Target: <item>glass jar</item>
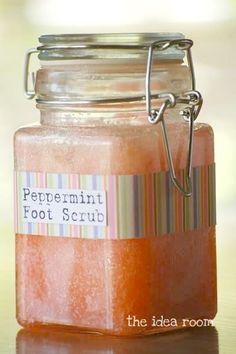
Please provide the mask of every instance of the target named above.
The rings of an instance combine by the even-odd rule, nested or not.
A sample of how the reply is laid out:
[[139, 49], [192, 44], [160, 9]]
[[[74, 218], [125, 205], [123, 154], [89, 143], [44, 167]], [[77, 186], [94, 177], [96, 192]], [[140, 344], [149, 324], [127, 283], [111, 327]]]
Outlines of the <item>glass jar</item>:
[[[155, 333], [190, 326], [192, 321], [215, 318], [216, 310], [215, 205], [213, 132], [209, 125], [195, 122], [201, 106], [201, 95], [196, 91], [190, 49], [192, 42], [179, 33], [154, 33], [146, 34], [46, 35], [39, 38], [41, 45], [27, 53], [25, 80], [27, 98], [36, 97], [37, 107], [40, 111], [40, 123], [21, 128], [15, 133], [16, 254], [17, 320], [23, 326], [60, 326], [81, 331], [117, 335], [139, 335]], [[29, 90], [28, 75], [30, 54], [38, 52], [41, 68], [37, 71], [33, 90]]]

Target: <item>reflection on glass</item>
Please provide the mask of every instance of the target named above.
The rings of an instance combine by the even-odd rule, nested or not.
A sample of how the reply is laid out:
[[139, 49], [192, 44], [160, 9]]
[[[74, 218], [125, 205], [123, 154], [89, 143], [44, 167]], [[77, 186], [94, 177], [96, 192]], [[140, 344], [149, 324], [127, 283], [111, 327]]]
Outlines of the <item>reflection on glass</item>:
[[133, 354], [157, 354], [161, 353], [170, 354], [197, 354], [201, 353], [218, 354], [218, 335], [217, 330], [213, 327], [197, 328], [147, 337], [133, 338], [125, 338], [111, 337], [87, 334], [80, 334], [53, 330], [41, 329], [36, 330], [24, 329], [20, 330], [17, 335], [16, 342], [16, 354], [34, 354], [38, 353], [43, 354], [86, 354], [122, 354], [126, 353]]

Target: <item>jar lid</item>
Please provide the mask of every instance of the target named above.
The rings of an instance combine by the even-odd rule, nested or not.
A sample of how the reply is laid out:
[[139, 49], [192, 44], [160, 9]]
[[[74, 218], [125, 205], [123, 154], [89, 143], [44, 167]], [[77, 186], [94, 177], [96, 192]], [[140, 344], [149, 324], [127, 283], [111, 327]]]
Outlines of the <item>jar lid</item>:
[[[184, 38], [182, 33], [163, 33], [111, 33], [89, 34], [67, 34], [45, 35], [39, 37], [40, 46], [29, 49], [26, 54], [24, 80], [25, 93], [28, 99], [36, 96], [37, 102], [51, 102], [61, 104], [66, 102], [71, 104], [75, 102], [81, 104], [118, 104], [126, 102], [139, 102], [146, 105], [150, 116], [151, 114], [151, 99], [161, 99], [162, 91], [176, 94], [180, 85], [182, 87], [181, 91], [194, 90], [195, 82], [190, 49], [194, 41]], [[41, 68], [35, 73], [30, 73], [30, 58], [35, 52], [41, 61]], [[168, 64], [176, 65], [184, 70], [187, 75], [182, 75], [178, 69]], [[185, 81], [186, 87], [175, 83]], [[186, 53], [187, 64], [182, 65]], [[29, 82], [30, 75], [32, 79], [31, 90]], [[192, 84], [188, 85], [191, 78]], [[177, 80], [176, 75], [180, 74]]]
[[[43, 35], [39, 37], [39, 42], [42, 44], [37, 48], [39, 51], [39, 59], [42, 60], [91, 59], [100, 59], [139, 58], [147, 57], [147, 50], [154, 41], [164, 41], [184, 39], [184, 35], [180, 33], [159, 32], [157, 33], [103, 33], [81, 34], [67, 34]], [[185, 53], [179, 47], [171, 46], [169, 48], [155, 52], [155, 56], [159, 59], [168, 60], [172, 60], [183, 59]]]

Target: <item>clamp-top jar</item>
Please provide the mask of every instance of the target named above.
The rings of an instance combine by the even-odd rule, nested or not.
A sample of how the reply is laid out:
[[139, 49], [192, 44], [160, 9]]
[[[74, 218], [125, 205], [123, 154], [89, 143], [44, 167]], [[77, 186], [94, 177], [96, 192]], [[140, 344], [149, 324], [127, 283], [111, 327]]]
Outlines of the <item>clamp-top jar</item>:
[[[149, 334], [188, 325], [190, 319], [212, 319], [216, 312], [215, 211], [213, 132], [208, 125], [195, 122], [202, 104], [201, 94], [196, 90], [191, 54], [192, 41], [184, 38], [182, 34], [159, 33], [147, 34], [48, 35], [40, 37], [40, 47], [29, 51], [26, 58], [25, 91], [28, 98], [35, 98], [42, 117], [40, 124], [19, 129], [15, 136], [16, 222], [17, 319], [23, 326], [58, 325], [85, 331], [121, 335]], [[38, 52], [41, 66], [33, 80], [33, 89], [29, 88], [29, 59], [33, 52]], [[159, 326], [155, 319], [174, 320], [166, 326]]]

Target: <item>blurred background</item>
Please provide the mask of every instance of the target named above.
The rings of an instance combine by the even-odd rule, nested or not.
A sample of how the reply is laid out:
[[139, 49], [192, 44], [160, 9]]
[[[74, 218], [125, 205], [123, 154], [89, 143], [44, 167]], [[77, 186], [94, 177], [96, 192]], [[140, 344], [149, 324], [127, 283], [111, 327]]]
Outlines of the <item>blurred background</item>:
[[[35, 109], [33, 101], [27, 101], [23, 95], [23, 67], [25, 51], [31, 47], [37, 46], [37, 37], [42, 34], [84, 32], [154, 32], [165, 31], [182, 32], [189, 38], [194, 39], [193, 56], [198, 89], [203, 93], [204, 106], [198, 119], [213, 126], [215, 133], [215, 146], [217, 169], [218, 251], [219, 293], [219, 312], [216, 322], [222, 323], [226, 315], [236, 316], [235, 278], [233, 282], [230, 274], [236, 266], [234, 251], [236, 240], [236, 167], [235, 163], [236, 149], [236, 92], [235, 88], [236, 76], [236, 0], [200, 0], [196, 1], [184, 0], [147, 0], [143, 1], [125, 0], [114, 1], [110, 0], [91, 1], [71, 0], [0, 0], [0, 152], [1, 156], [0, 181], [0, 287], [0, 318], [14, 318], [14, 245], [13, 222], [13, 133], [19, 127], [39, 120], [39, 112]], [[10, 336], [7, 326], [0, 324], [0, 336]], [[14, 323], [11, 328], [15, 330], [18, 326]], [[219, 339], [224, 341], [224, 332]]]

